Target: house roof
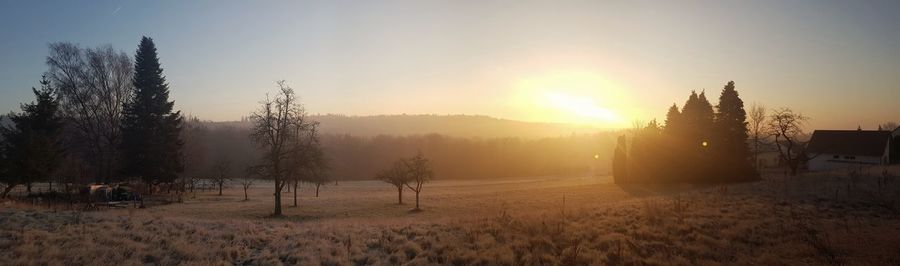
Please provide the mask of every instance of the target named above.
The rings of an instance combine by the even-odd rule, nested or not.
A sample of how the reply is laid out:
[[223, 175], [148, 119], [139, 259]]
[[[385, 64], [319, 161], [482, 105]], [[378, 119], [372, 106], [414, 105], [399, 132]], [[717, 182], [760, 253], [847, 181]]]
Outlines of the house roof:
[[885, 151], [891, 137], [891, 133], [887, 131], [851, 130], [815, 130], [810, 140], [807, 150], [810, 153], [819, 153], [867, 156], [882, 156]]

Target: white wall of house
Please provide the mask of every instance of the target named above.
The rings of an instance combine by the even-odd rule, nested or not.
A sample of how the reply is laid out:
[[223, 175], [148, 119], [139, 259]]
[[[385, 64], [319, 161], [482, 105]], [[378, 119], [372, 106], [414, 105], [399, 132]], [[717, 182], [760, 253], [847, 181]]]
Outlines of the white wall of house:
[[820, 154], [808, 162], [809, 170], [814, 171], [824, 171], [836, 169], [842, 169], [857, 166], [861, 164], [870, 165], [879, 165], [884, 163], [885, 158], [881, 156], [863, 156], [849, 155], [827, 154]]

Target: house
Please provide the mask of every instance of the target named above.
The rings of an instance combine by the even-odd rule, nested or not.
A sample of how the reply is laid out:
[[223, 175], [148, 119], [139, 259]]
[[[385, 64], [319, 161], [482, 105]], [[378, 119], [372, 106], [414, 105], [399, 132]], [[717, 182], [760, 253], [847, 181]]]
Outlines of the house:
[[890, 159], [892, 164], [896, 164], [900, 163], [900, 125], [891, 132], [892, 137], [891, 142], [892, 147], [890, 154]]
[[890, 163], [890, 155], [892, 132], [888, 131], [860, 130], [815, 130], [806, 149], [809, 159], [809, 171], [820, 171], [862, 165], [880, 165]]

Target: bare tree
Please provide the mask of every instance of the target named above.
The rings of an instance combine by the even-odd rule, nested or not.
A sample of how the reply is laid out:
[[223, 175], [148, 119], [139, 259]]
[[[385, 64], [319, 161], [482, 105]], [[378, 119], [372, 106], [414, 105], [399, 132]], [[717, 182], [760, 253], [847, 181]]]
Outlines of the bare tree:
[[121, 140], [120, 125], [123, 115], [123, 109], [133, 90], [132, 80], [133, 72], [133, 65], [129, 57], [123, 52], [118, 52], [108, 45], [97, 48], [82, 48], [72, 43], [53, 43], [49, 45], [50, 53], [46, 61], [49, 68], [47, 76], [59, 91], [62, 113], [67, 116], [76, 133], [70, 143], [69, 150], [79, 151], [91, 165], [93, 175], [103, 182], [108, 182], [117, 172], [118, 147]]
[[293, 193], [293, 207], [298, 207], [298, 187], [301, 182], [307, 182], [311, 183], [328, 167], [324, 157], [324, 153], [319, 142], [317, 131], [314, 127], [302, 132], [297, 133], [301, 138], [297, 151], [291, 154], [285, 166], [288, 180], [293, 181], [294, 190]]
[[759, 162], [760, 146], [762, 145], [765, 138], [765, 130], [767, 115], [767, 110], [764, 105], [757, 103], [752, 103], [747, 113], [747, 117], [749, 121], [750, 136], [753, 142], [754, 147], [753, 151], [754, 161], [754, 167], [759, 170]]
[[882, 130], [888, 131], [892, 131], [900, 127], [900, 124], [899, 124], [896, 122], [889, 121], [879, 125], [879, 129]]
[[248, 190], [252, 187], [256, 180], [255, 178], [261, 174], [261, 168], [257, 166], [250, 166], [246, 168], [244, 177], [241, 179], [241, 183], [244, 193], [245, 197], [244, 201], [249, 201]]
[[403, 188], [410, 182], [410, 177], [407, 170], [405, 159], [401, 159], [396, 162], [389, 168], [380, 171], [375, 178], [391, 184], [397, 188], [398, 192], [398, 204], [403, 204], [402, 197], [403, 192]]
[[248, 193], [249, 188], [253, 185], [255, 181], [253, 178], [249, 177], [245, 177], [240, 180], [244, 193], [245, 197], [244, 201], [248, 201], [249, 200]]
[[329, 177], [327, 172], [320, 170], [316, 170], [313, 174], [311, 178], [308, 182], [309, 182], [315, 185], [315, 197], [319, 197], [320, 188], [328, 182], [329, 182]]
[[315, 197], [318, 197], [321, 186], [325, 184], [329, 181], [329, 167], [323, 150], [317, 145], [316, 146], [312, 146], [307, 155], [307, 164], [305, 168], [304, 175], [300, 178], [304, 181], [315, 185]]
[[250, 136], [263, 152], [260, 168], [264, 177], [274, 180], [275, 190], [274, 195], [275, 199], [274, 216], [282, 216], [281, 196], [284, 186], [289, 183], [294, 175], [295, 170], [292, 166], [292, 161], [297, 159], [299, 154], [304, 153], [312, 142], [309, 137], [314, 137], [317, 123], [308, 120], [305, 110], [296, 97], [293, 90], [283, 81], [277, 81], [279, 90], [274, 98], [267, 97], [261, 104], [260, 108], [251, 115], [253, 126]]
[[209, 137], [209, 129], [196, 117], [188, 116], [182, 126], [181, 138], [184, 142], [181, 155], [184, 163], [184, 170], [181, 175], [183, 187], [180, 189], [189, 191], [195, 196], [194, 192], [200, 176], [202, 176], [208, 168], [208, 145], [205, 140]]
[[783, 160], [786, 162], [792, 176], [796, 175], [799, 167], [802, 163], [810, 159], [805, 153], [806, 145], [809, 141], [803, 140], [805, 133], [803, 129], [805, 121], [809, 119], [799, 113], [794, 113], [790, 108], [779, 108], [772, 111], [772, 113], [769, 117], [768, 127], [767, 128], [770, 135], [774, 137], [774, 142]]
[[[411, 180], [411, 182], [405, 185], [416, 193], [416, 205], [415, 210], [420, 210], [420, 206], [419, 202], [421, 192], [425, 183], [433, 179], [433, 172], [430, 161], [420, 152], [412, 158], [403, 161], [406, 166], [408, 174]], [[412, 181], [415, 182], [415, 186], [410, 185]]]
[[222, 196], [223, 186], [224, 188], [225, 183], [231, 179], [231, 167], [230, 169], [231, 162], [228, 158], [224, 157], [220, 157], [212, 167], [211, 172], [211, 176], [213, 183], [218, 186], [218, 196]]

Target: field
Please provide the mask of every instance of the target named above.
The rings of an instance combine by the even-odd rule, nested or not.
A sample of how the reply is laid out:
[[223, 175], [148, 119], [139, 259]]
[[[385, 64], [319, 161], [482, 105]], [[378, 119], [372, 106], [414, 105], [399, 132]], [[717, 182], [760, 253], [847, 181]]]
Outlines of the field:
[[285, 193], [286, 218], [268, 218], [273, 206], [271, 183], [258, 183], [251, 189], [249, 201], [243, 201], [243, 192], [236, 183], [219, 196], [212, 190], [185, 196], [186, 202], [140, 209], [119, 209], [84, 212], [69, 211], [64, 207], [43, 207], [21, 202], [3, 202], [0, 211], [0, 255], [5, 265], [61, 264], [241, 264], [366, 265], [427, 264], [478, 265], [687, 264], [900, 264], [900, 184], [898, 167], [884, 175], [881, 167], [786, 177], [772, 172], [759, 182], [721, 186], [616, 186], [609, 177], [507, 179], [487, 181], [462, 180], [454, 181], [440, 180], [427, 184], [421, 198], [424, 211], [412, 213], [414, 194], [406, 189], [403, 205], [397, 205], [397, 191], [388, 184], [375, 181], [348, 181], [323, 187], [319, 197], [314, 197], [314, 188], [305, 185], [299, 192], [299, 207], [292, 207], [292, 194]]

